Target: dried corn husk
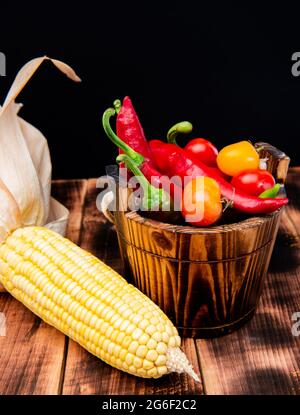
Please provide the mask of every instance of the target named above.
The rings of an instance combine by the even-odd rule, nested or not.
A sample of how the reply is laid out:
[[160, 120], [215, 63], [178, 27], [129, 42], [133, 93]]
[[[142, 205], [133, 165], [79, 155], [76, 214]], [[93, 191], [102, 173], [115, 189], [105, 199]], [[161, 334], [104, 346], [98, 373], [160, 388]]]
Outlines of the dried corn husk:
[[21, 118], [18, 113], [22, 105], [15, 103], [15, 99], [44, 60], [51, 60], [57, 68], [74, 81], [81, 81], [73, 69], [64, 63], [44, 56], [32, 60], [25, 64], [18, 73], [8, 93], [3, 105], [0, 109], [0, 244], [10, 232], [21, 226], [42, 225], [50, 228], [64, 235], [69, 213], [66, 208], [50, 196], [51, 188], [51, 162], [47, 140], [39, 130]]

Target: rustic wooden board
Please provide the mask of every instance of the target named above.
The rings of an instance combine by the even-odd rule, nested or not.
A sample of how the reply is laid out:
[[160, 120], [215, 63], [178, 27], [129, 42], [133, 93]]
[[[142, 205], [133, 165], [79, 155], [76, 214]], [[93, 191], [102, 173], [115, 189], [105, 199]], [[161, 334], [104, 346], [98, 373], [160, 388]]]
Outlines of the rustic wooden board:
[[[184, 375], [172, 375], [156, 380], [144, 380], [131, 376], [112, 368], [91, 355], [74, 342], [70, 340], [69, 344], [63, 388], [63, 394], [176, 394], [198, 394], [202, 392], [202, 386], [189, 379]], [[82, 226], [81, 243], [81, 247], [88, 250], [100, 258], [117, 271], [121, 272], [121, 266], [119, 250], [114, 226], [107, 222], [103, 215], [96, 208], [95, 202], [99, 189], [95, 188], [96, 180], [89, 180], [84, 209], [84, 217]], [[191, 360], [198, 375], [200, 375], [196, 351], [194, 343], [192, 339], [188, 339], [184, 341], [183, 348]]]
[[226, 337], [206, 341], [202, 340], [196, 340], [203, 375], [205, 392], [209, 394], [300, 394], [300, 337], [294, 337], [291, 332], [292, 322], [291, 317], [293, 313], [300, 311], [300, 186], [300, 169], [293, 169], [288, 177], [287, 185], [288, 193], [291, 197], [291, 203], [284, 212], [267, 279], [257, 313], [251, 322], [240, 330]]
[[[0, 294], [0, 311], [6, 314], [8, 331], [6, 337], [0, 337], [0, 394], [190, 394], [197, 393], [252, 394], [256, 393], [287, 394], [300, 394], [300, 337], [291, 336], [291, 314], [300, 310], [300, 168], [290, 170], [288, 181], [288, 190], [291, 202], [283, 217], [269, 272], [257, 314], [251, 322], [239, 331], [219, 339], [209, 340], [199, 340], [185, 339], [183, 346], [199, 376], [201, 368], [203, 384], [196, 384], [185, 376], [170, 375], [158, 380], [141, 380], [115, 370], [90, 354], [56, 330], [43, 323], [24, 307], [7, 294]], [[56, 181], [53, 186], [53, 195], [70, 208], [71, 214], [67, 235], [75, 242], [97, 255], [118, 271], [121, 272], [121, 263], [114, 226], [108, 223], [96, 209], [95, 199], [99, 191], [95, 187], [95, 180]]]
[[[0, 337], [0, 394], [56, 394], [60, 393], [63, 377], [63, 371], [67, 344], [66, 337], [61, 333], [43, 322], [21, 304], [6, 293], [1, 293], [0, 298], [0, 312], [5, 313], [7, 329], [6, 336]], [[81, 216], [80, 212], [86, 189], [86, 181], [82, 180], [54, 182], [52, 194], [69, 207], [71, 214], [68, 229], [68, 236], [78, 243], [81, 224]]]
[[59, 200], [70, 212], [70, 216], [68, 221], [67, 232], [67, 237], [75, 243], [77, 244], [79, 243], [83, 213], [83, 209], [85, 197], [87, 189], [87, 180], [57, 180], [52, 182], [52, 193], [53, 197]]

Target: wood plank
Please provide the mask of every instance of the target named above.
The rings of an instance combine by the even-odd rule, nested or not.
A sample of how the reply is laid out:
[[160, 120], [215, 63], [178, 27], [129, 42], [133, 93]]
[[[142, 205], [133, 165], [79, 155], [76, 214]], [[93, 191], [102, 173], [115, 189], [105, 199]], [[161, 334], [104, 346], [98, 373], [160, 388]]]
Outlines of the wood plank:
[[[202, 388], [201, 384], [196, 384], [192, 379], [188, 379], [185, 375], [178, 375], [174, 374], [155, 380], [145, 380], [128, 375], [109, 366], [87, 352], [73, 341], [70, 341], [69, 345], [63, 389], [63, 394], [176, 394], [193, 394], [202, 392]], [[120, 273], [122, 269], [116, 233], [113, 225], [108, 222], [101, 213], [96, 210], [95, 201], [99, 190], [95, 186], [95, 180], [90, 179], [88, 183], [88, 188], [86, 197], [82, 232], [81, 243], [81, 247], [91, 252], [99, 257]], [[192, 362], [198, 375], [200, 374], [194, 341], [190, 339], [186, 339], [183, 344], [183, 348]]]
[[[202, 389], [201, 384], [196, 383], [185, 375], [171, 374], [158, 379], [143, 379], [132, 376], [111, 367], [92, 355], [72, 341], [70, 341], [63, 391], [63, 394], [80, 395], [92, 394], [111, 395], [117, 394], [124, 395], [144, 395], [191, 394], [198, 394], [202, 393]], [[185, 339], [183, 343], [183, 349], [187, 354], [194, 367], [198, 367], [195, 345], [193, 339]], [[199, 368], [195, 371], [199, 376]]]
[[250, 323], [238, 331], [222, 338], [209, 340], [197, 340], [197, 346], [203, 373], [205, 391], [209, 394], [300, 394], [300, 337], [294, 337], [291, 332], [292, 322], [291, 317], [293, 313], [300, 311], [300, 248], [300, 169], [292, 169], [287, 179], [287, 190], [292, 200], [284, 213], [274, 250], [267, 279], [257, 313]]
[[300, 167], [291, 169], [287, 179], [287, 192], [290, 199], [288, 210], [289, 215], [295, 226], [299, 231], [300, 227]]
[[[58, 394], [61, 388], [67, 343], [66, 338], [63, 334], [43, 322], [6, 292], [0, 295], [0, 312], [5, 314], [7, 329], [6, 336], [0, 337], [0, 394]], [[79, 238], [81, 223], [81, 207], [86, 189], [86, 180], [77, 180], [75, 181], [61, 181], [53, 183], [53, 195], [70, 209], [70, 219], [67, 234], [76, 242]]]
[[84, 201], [87, 188], [87, 180], [82, 180], [79, 179], [75, 180], [56, 180], [52, 182], [52, 196], [62, 203], [70, 211], [70, 215], [67, 228], [67, 237], [72, 241], [77, 244], [79, 243], [80, 234]]
[[58, 394], [61, 375], [61, 370], [64, 358], [65, 336], [53, 328], [44, 323], [27, 309], [20, 303], [14, 299], [7, 293], [0, 295], [0, 310], [6, 316], [7, 331], [5, 337], [0, 337], [0, 351], [1, 355], [0, 364], [0, 394]]
[[289, 176], [294, 173], [297, 174], [299, 174], [300, 176], [300, 166], [292, 166], [294, 167], [290, 167], [288, 173]]
[[[294, 186], [294, 181], [300, 179], [300, 168], [290, 170], [294, 177], [287, 184], [293, 187], [293, 201], [284, 217], [272, 262], [266, 288], [255, 320], [238, 332], [226, 337], [209, 341], [198, 341], [199, 351], [204, 372], [206, 392], [213, 393], [300, 393], [299, 346], [299, 338], [290, 338], [291, 318], [291, 311], [300, 311], [299, 300], [299, 251], [295, 250], [299, 247], [299, 185]], [[60, 369], [63, 364], [60, 342], [64, 335], [37, 320], [33, 315], [7, 294], [1, 294], [0, 299], [0, 310], [6, 313], [10, 335], [0, 338], [1, 361], [0, 366], [0, 394], [31, 393], [60, 393], [60, 383], [64, 382], [64, 393], [187, 393], [202, 393], [201, 385], [187, 384], [185, 376], [172, 375], [155, 381], [142, 381], [113, 369], [100, 361], [72, 342], [69, 348], [76, 347], [76, 354], [70, 351], [65, 379], [62, 378]], [[95, 211], [95, 187], [93, 192], [89, 192], [86, 215], [82, 240], [82, 246], [100, 256], [119, 272], [121, 268], [116, 238], [113, 227], [105, 222], [102, 216]], [[69, 229], [69, 235], [75, 242], [79, 242], [81, 206], [83, 195], [80, 190], [73, 203], [70, 196], [69, 185], [63, 182], [53, 185], [55, 196], [76, 212], [71, 214]], [[184, 343], [184, 348], [196, 367], [197, 361], [193, 340], [187, 339]], [[16, 338], [5, 348], [3, 340], [12, 336]], [[103, 237], [101, 226], [106, 228], [107, 236]], [[94, 182], [90, 181], [89, 188], [94, 186]], [[86, 180], [81, 182], [86, 188]], [[222, 353], [224, 360], [219, 360]]]

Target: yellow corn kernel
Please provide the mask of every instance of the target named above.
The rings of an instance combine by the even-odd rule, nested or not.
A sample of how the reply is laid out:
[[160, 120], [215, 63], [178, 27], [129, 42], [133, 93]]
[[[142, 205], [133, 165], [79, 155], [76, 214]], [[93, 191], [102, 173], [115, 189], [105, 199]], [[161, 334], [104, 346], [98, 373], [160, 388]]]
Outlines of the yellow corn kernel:
[[132, 341], [128, 348], [128, 350], [129, 352], [135, 354], [139, 346], [139, 343], [136, 341]]
[[134, 329], [134, 330], [131, 335], [132, 339], [137, 340], [142, 336], [143, 332], [141, 329], [138, 328]]
[[133, 333], [135, 329], [136, 331], [136, 327], [133, 323], [129, 323], [129, 324], [126, 329], [125, 331], [127, 335], [132, 337], [133, 339], [136, 337], [133, 337]]
[[123, 361], [124, 361], [128, 352], [128, 350], [124, 348], [122, 348], [119, 354], [120, 359]]
[[[180, 347], [181, 343], [181, 339], [179, 335], [178, 336], [178, 332], [177, 335], [174, 336], [176, 343], [176, 347]], [[176, 331], [177, 333], [177, 328]]]
[[144, 319], [140, 321], [138, 327], [143, 330], [145, 330], [150, 324], [149, 319], [148, 321], [145, 317]]
[[116, 358], [118, 358], [121, 350], [121, 347], [120, 346], [116, 344], [114, 348], [114, 349], [113, 353]]
[[156, 332], [152, 335], [152, 337], [153, 339], [158, 342], [161, 342], [162, 338], [162, 334], [158, 331]]
[[144, 359], [143, 362], [143, 368], [147, 370], [152, 368], [154, 367], [154, 363], [148, 360]]
[[136, 355], [141, 358], [144, 358], [146, 355], [148, 351], [148, 349], [145, 345], [141, 345], [137, 348], [136, 353]]
[[165, 343], [161, 342], [160, 341], [157, 345], [156, 350], [159, 354], [166, 354], [167, 350], [167, 345]]
[[177, 346], [177, 342], [175, 337], [169, 337], [168, 344], [169, 347], [175, 347]]
[[145, 328], [145, 332], [149, 335], [152, 336], [157, 330], [155, 326], [151, 324], [152, 325], [150, 325]]
[[158, 366], [165, 366], [167, 361], [167, 359], [165, 355], [158, 355], [157, 359], [155, 361], [155, 365]]
[[168, 373], [168, 370], [166, 366], [160, 366], [156, 368], [159, 376], [162, 376]]
[[147, 377], [147, 371], [145, 369], [141, 368], [137, 369], [137, 375], [141, 377]]
[[161, 335], [162, 339], [162, 343], [163, 342], [167, 344], [169, 343], [170, 337], [168, 333], [166, 332], [162, 332], [162, 337]]
[[137, 370], [135, 366], [134, 365], [130, 365], [129, 368], [129, 372], [132, 374], [136, 374], [137, 372]]
[[154, 367], [152, 368], [148, 370], [147, 369], [147, 374], [149, 377], [153, 377], [154, 378], [158, 377], [158, 374], [157, 369], [158, 368]]
[[158, 354], [156, 350], [149, 350], [146, 356], [146, 359], [150, 361], [155, 362], [158, 357]]
[[108, 350], [107, 351], [109, 355], [113, 355], [114, 353], [115, 344], [112, 342], [111, 342], [108, 347]]
[[144, 333], [138, 338], [138, 341], [141, 346], [142, 345], [146, 345], [150, 339], [150, 336], [148, 334]]
[[138, 357], [134, 357], [133, 362], [134, 367], [137, 369], [142, 368], [143, 364], [143, 363], [142, 359]]
[[133, 361], [134, 355], [130, 353], [127, 353], [125, 359], [125, 361], [128, 366], [132, 365]]
[[125, 336], [124, 341], [123, 339], [122, 346], [126, 349], [128, 349], [129, 346], [133, 340], [132, 337], [128, 336]]
[[148, 341], [147, 346], [147, 347], [150, 351], [151, 349], [156, 350], [157, 345], [158, 343], [152, 338]]

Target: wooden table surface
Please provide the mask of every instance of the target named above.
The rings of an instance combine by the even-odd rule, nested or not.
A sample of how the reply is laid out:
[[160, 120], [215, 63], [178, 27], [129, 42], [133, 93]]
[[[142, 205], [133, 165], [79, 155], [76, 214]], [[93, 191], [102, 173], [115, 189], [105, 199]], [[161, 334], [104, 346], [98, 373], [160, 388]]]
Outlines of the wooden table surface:
[[[0, 312], [5, 314], [7, 325], [6, 336], [0, 337], [0, 394], [218, 394], [300, 394], [300, 336], [292, 336], [292, 314], [300, 311], [300, 252], [299, 248], [300, 224], [300, 168], [292, 168], [288, 176], [287, 189], [291, 202], [284, 212], [268, 275], [256, 315], [248, 324], [238, 331], [224, 337], [210, 340], [183, 339], [183, 348], [201, 379], [201, 383], [196, 383], [185, 375], [172, 374], [157, 380], [143, 380], [119, 371], [105, 364], [55, 329], [43, 322], [7, 293], [0, 294]], [[83, 248], [92, 252], [116, 270], [121, 272], [121, 264], [114, 226], [108, 223], [96, 207], [95, 200], [99, 192], [96, 188], [94, 179], [82, 180], [54, 181], [53, 186], [53, 195], [70, 209], [71, 213], [68, 229], [68, 237]]]

